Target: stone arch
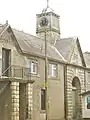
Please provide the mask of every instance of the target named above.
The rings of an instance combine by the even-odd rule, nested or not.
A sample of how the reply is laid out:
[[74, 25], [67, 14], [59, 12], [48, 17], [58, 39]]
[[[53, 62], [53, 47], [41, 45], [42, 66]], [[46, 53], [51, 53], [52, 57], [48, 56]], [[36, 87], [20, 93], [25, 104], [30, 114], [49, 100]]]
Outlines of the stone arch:
[[78, 118], [76, 117], [81, 118], [81, 95], [80, 97], [81, 91], [81, 86], [79, 78], [75, 76], [72, 81], [72, 98], [73, 112], [73, 118], [75, 119]]

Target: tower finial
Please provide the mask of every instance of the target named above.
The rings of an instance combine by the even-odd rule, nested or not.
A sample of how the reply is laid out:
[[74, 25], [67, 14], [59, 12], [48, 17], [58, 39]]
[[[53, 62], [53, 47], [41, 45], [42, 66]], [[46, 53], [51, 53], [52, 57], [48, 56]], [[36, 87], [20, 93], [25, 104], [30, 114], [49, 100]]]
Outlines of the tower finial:
[[[47, 4], [46, 8], [45, 8], [41, 11], [44, 13], [45, 12], [49, 12], [47, 11], [52, 12], [50, 11], [54, 12], [55, 11], [51, 8], [50, 8], [49, 4], [49, 0], [47, 0], [46, 4]], [[49, 9], [48, 10], [48, 8], [49, 8]]]
[[49, 8], [49, 0], [47, 0], [47, 8]]

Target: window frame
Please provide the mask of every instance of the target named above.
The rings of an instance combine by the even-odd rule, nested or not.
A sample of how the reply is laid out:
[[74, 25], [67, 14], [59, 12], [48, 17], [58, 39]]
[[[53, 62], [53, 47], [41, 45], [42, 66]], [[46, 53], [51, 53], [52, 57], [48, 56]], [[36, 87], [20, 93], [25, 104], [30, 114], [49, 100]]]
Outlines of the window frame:
[[[34, 75], [38, 74], [38, 61], [36, 60], [30, 60], [29, 58], [29, 72], [32, 74], [36, 74]], [[35, 67], [35, 71], [34, 72], [34, 67]], [[34, 65], [35, 65], [35, 66], [34, 66]]]
[[[11, 49], [6, 48], [2, 47], [2, 67], [1, 67], [1, 73], [2, 73], [2, 76], [6, 76], [6, 77], [9, 77], [10, 74], [10, 70], [8, 70], [9, 66], [11, 65]], [[9, 56], [7, 57], [7, 56]], [[6, 72], [5, 71], [6, 71]], [[5, 72], [5, 73], [4, 72]], [[4, 74], [3, 74], [4, 73]]]
[[[90, 109], [90, 95], [88, 96], [87, 97], [87, 109], [88, 109]], [[89, 108], [88, 108], [88, 104], [89, 104]]]
[[90, 85], [90, 79], [89, 81], [90, 77], [90, 71], [88, 71], [87, 74], [87, 81]]
[[[48, 70], [50, 71], [48, 72], [49, 77], [56, 78], [58, 76], [58, 65], [56, 63], [50, 62], [48, 66]], [[50, 69], [52, 69], [50, 70]], [[50, 66], [51, 65], [51, 66]], [[55, 72], [55, 73], [54, 73]], [[54, 75], [55, 74], [55, 75]]]

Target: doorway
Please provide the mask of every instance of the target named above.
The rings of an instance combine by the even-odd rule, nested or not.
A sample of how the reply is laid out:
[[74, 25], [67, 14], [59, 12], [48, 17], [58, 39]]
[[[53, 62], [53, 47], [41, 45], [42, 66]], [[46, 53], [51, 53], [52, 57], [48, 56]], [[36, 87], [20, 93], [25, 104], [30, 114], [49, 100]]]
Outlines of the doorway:
[[81, 87], [80, 82], [78, 77], [74, 77], [72, 83], [72, 98], [73, 112], [73, 119], [80, 118], [81, 118], [81, 96], [80, 95], [81, 91]]
[[11, 64], [11, 50], [10, 49], [2, 48], [2, 74], [3, 76], [7, 76], [8, 78], [10, 71], [9, 67]]
[[19, 86], [19, 114], [20, 120], [26, 120], [28, 115], [27, 116], [28, 111], [27, 110], [28, 107], [27, 104], [28, 106], [27, 102], [28, 104], [27, 97], [26, 84], [27, 83], [20, 83]]

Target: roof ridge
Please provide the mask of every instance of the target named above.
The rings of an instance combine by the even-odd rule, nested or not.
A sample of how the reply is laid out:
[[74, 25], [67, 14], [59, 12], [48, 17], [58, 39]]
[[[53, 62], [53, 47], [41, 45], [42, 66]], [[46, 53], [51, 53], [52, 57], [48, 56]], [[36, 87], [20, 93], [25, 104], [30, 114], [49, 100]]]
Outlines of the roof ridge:
[[52, 46], [52, 47], [58, 54], [63, 60], [64, 61], [66, 62], [65, 58], [63, 56], [58, 50], [56, 47]]
[[23, 33], [27, 35], [29, 35], [33, 37], [35, 37], [42, 40], [40, 37], [36, 36], [26, 32], [13, 28], [11, 29], [14, 30], [15, 30], [19, 32]]
[[[26, 33], [22, 31], [18, 30], [14, 28], [11, 29], [14, 30], [18, 32], [21, 32], [22, 34], [31, 36], [41, 41], [45, 44], [45, 41], [39, 37], [37, 36], [31, 35], [33, 34]], [[47, 40], [47, 44], [51, 46], [53, 46], [48, 42]], [[25, 40], [26, 39], [22, 40], [25, 41]], [[13, 30], [13, 32], [14, 32], [14, 31]], [[27, 41], [28, 41], [28, 40], [27, 39]]]
[[0, 24], [0, 27], [4, 25], [2, 24]]
[[3, 27], [0, 33], [0, 36], [2, 36], [2, 35], [5, 30], [5, 28], [6, 30], [9, 25], [5, 24], [4, 24], [1, 26]]

